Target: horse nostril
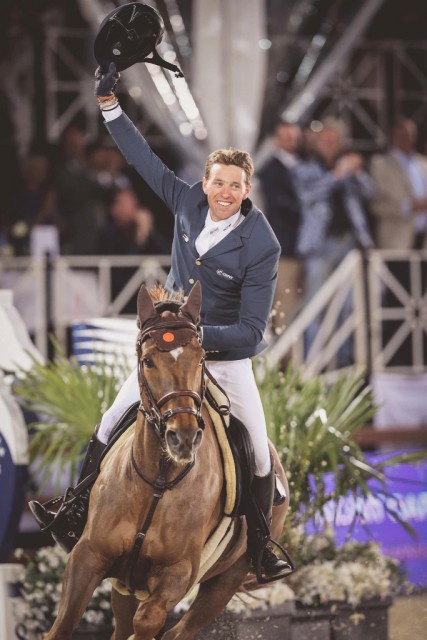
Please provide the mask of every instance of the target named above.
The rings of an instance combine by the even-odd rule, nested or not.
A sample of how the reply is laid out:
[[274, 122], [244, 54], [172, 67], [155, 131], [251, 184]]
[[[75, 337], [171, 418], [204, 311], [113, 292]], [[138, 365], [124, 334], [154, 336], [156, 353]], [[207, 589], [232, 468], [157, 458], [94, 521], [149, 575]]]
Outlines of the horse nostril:
[[168, 441], [171, 446], [176, 446], [178, 445], [180, 441], [176, 431], [169, 429], [166, 434], [166, 437]]
[[193, 446], [195, 447], [199, 447], [201, 443], [203, 433], [202, 429], [199, 429], [195, 435], [193, 442]]

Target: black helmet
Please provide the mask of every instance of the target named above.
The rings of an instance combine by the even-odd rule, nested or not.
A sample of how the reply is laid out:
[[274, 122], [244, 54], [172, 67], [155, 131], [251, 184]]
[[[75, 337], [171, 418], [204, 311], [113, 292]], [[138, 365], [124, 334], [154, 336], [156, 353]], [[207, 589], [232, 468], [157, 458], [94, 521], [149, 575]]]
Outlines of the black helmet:
[[175, 72], [178, 78], [184, 76], [178, 67], [163, 60], [154, 48], [161, 42], [164, 30], [164, 23], [159, 13], [149, 5], [139, 2], [132, 2], [114, 9], [105, 17], [100, 26], [94, 45], [94, 55], [103, 72], [107, 71], [110, 63], [115, 61], [118, 72], [124, 70], [138, 62], [151, 62]]

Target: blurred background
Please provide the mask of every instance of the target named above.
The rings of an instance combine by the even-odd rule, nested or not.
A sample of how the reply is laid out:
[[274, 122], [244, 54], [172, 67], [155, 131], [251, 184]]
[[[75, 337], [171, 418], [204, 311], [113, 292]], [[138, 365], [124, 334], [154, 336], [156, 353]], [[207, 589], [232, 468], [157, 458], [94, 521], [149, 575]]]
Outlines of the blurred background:
[[[285, 368], [291, 361], [308, 378], [320, 375], [328, 384], [361, 371], [373, 390], [377, 412], [356, 437], [367, 453], [426, 450], [427, 438], [427, 4], [421, 0], [149, 0], [165, 21], [165, 33], [158, 52], [183, 70], [184, 80], [152, 64], [138, 64], [123, 72], [116, 91], [121, 105], [163, 161], [189, 183], [201, 179], [207, 154], [215, 148], [233, 146], [250, 151], [256, 167], [251, 198], [265, 212], [282, 246], [277, 293], [268, 333], [271, 345], [265, 354], [265, 366]], [[52, 333], [65, 354], [75, 354], [82, 365], [93, 360], [94, 344], [107, 360], [117, 347], [133, 358], [135, 297], [141, 283], [164, 282], [169, 267], [173, 220], [165, 206], [127, 164], [106, 133], [94, 94], [93, 40], [106, 13], [126, 2], [98, 0], [2, 0], [0, 27], [0, 156], [2, 195], [0, 206], [0, 290], [4, 290], [2, 322], [19, 328], [19, 343], [45, 361], [53, 356]], [[401, 497], [401, 512], [419, 534], [416, 543], [400, 537], [387, 520], [369, 522], [385, 549], [406, 562], [416, 587], [427, 586], [427, 468], [421, 463], [403, 466], [395, 476], [392, 492]], [[5, 330], [2, 345], [3, 384], [15, 369], [17, 351]], [[28, 521], [21, 521], [21, 535], [32, 528]], [[15, 464], [25, 464], [25, 454], [16, 454]], [[17, 439], [12, 426], [3, 439]]]

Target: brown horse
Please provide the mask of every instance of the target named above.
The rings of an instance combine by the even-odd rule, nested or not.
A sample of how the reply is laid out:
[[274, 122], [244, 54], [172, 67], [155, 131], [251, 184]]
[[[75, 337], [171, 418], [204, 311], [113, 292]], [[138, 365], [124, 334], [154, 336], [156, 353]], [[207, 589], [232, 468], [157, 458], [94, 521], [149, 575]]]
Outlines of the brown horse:
[[[196, 284], [184, 304], [158, 311], [145, 287], [141, 287], [138, 298], [138, 322], [140, 329], [137, 346], [141, 403], [133, 437], [123, 439], [105, 462], [91, 492], [88, 520], [82, 536], [69, 556], [64, 578], [62, 596], [57, 619], [44, 640], [70, 640], [97, 585], [106, 577], [113, 577], [135, 589], [145, 591], [147, 597], [141, 601], [134, 595], [124, 595], [113, 589], [111, 602], [117, 624], [111, 640], [152, 640], [163, 628], [167, 615], [192, 587], [197, 579], [203, 548], [222, 518], [224, 507], [224, 482], [221, 455], [210, 416], [203, 402], [205, 386], [204, 354], [197, 330], [201, 300], [200, 285]], [[164, 634], [163, 640], [192, 640], [200, 629], [218, 615], [248, 576], [250, 564], [246, 554], [246, 527], [244, 518], [235, 518], [233, 534], [222, 554], [203, 577], [197, 597], [189, 610], [177, 625]], [[287, 502], [273, 509], [272, 536], [280, 537], [288, 506]], [[285, 475], [276, 452], [272, 449], [275, 466], [283, 485], [287, 488]], [[137, 536], [143, 522], [144, 531]]]

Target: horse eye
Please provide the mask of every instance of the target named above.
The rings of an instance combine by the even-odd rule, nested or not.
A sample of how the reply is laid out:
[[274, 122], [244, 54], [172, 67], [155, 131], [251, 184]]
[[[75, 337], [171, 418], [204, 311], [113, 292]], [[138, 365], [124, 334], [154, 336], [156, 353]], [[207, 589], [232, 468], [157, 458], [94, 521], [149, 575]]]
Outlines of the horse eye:
[[147, 356], [145, 357], [144, 357], [142, 361], [143, 365], [147, 368], [153, 368], [154, 366], [154, 364], [151, 358]]

